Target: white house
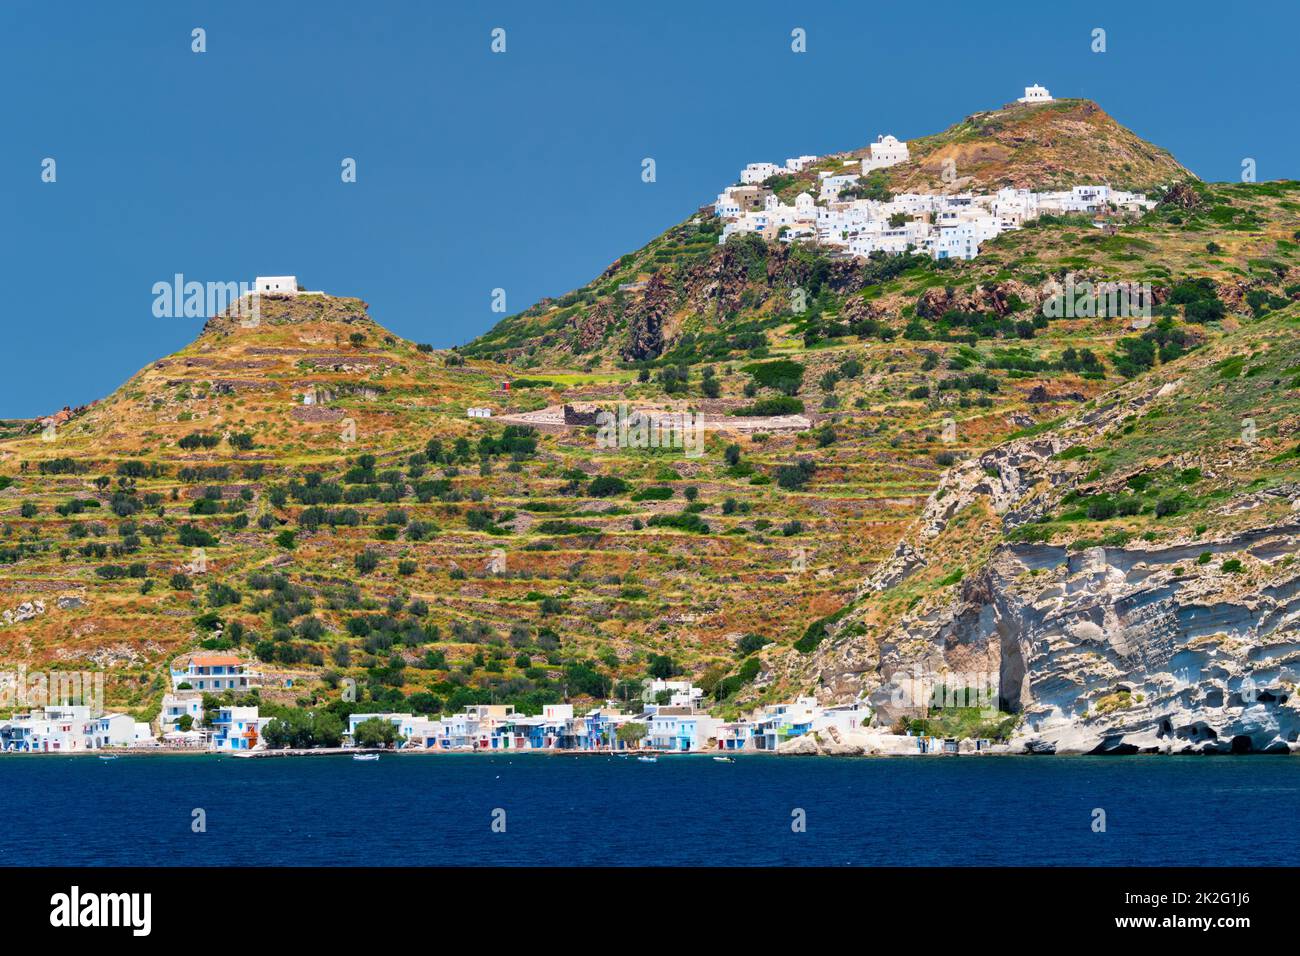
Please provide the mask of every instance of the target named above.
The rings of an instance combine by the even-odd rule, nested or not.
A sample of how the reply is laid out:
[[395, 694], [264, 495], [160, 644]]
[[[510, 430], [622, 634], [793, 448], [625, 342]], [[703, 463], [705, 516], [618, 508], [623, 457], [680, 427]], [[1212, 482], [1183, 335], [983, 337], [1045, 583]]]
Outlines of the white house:
[[296, 276], [257, 276], [255, 280], [254, 291], [259, 294], [265, 294], [295, 296], [298, 294], [298, 285]]
[[21, 752], [79, 752], [90, 748], [90, 739], [86, 731], [91, 722], [90, 708], [86, 706], [51, 706], [44, 709], [16, 715], [0, 725], [0, 749]]
[[741, 172], [740, 179], [743, 184], [756, 184], [785, 171], [783, 168], [772, 163], [761, 162], [748, 164]]
[[821, 178], [820, 198], [828, 202], [837, 199], [841, 190], [856, 183], [859, 177], [855, 174], [843, 174], [845, 175], [826, 176]]
[[349, 716], [347, 738], [353, 738], [358, 725], [372, 719], [377, 719], [392, 723], [400, 735], [404, 726], [414, 720], [414, 715], [407, 713], [390, 713], [356, 713]]
[[642, 699], [647, 704], [655, 704], [660, 694], [668, 693], [668, 707], [692, 707], [702, 700], [705, 691], [686, 680], [670, 680], [654, 679], [643, 684]]
[[814, 710], [812, 730], [820, 731], [832, 728], [842, 734], [858, 730], [863, 727], [872, 715], [871, 707], [856, 701], [848, 704], [835, 705]]
[[911, 157], [907, 143], [899, 140], [892, 135], [887, 134], [878, 137], [877, 141], [868, 146], [869, 156], [862, 159], [861, 168], [864, 174], [876, 169], [884, 168], [908, 161]]
[[138, 747], [143, 746], [158, 746], [158, 740], [154, 735], [150, 724], [146, 722], [136, 721], [133, 724], [133, 745]]
[[809, 166], [817, 162], [819, 157], [812, 155], [804, 155], [796, 157], [787, 158], [785, 162], [785, 169], [791, 172], [800, 172]]
[[235, 654], [196, 654], [178, 668], [174, 666], [171, 672], [173, 689], [216, 692], [227, 690], [243, 691], [259, 686], [260, 674], [253, 670]]
[[212, 749], [222, 751], [245, 751], [255, 749], [259, 744], [262, 732], [271, 718], [261, 717], [257, 706], [222, 706], [213, 722]]
[[721, 721], [704, 712], [689, 707], [671, 706], [659, 708], [649, 719], [646, 737], [642, 745], [651, 749], [678, 752], [688, 752], [706, 749], [710, 740], [716, 737]]
[[85, 725], [85, 732], [87, 740], [87, 749], [98, 749], [130, 746], [135, 743], [136, 733], [135, 722], [130, 716], [123, 714], [106, 714], [100, 717], [88, 720]]
[[1050, 93], [1045, 87], [1036, 84], [1025, 88], [1024, 96], [1018, 98], [1017, 102], [1029, 104], [1052, 102], [1053, 98]]
[[159, 719], [161, 732], [165, 734], [177, 731], [180, 720], [185, 716], [191, 717], [191, 728], [197, 727], [203, 715], [202, 696], [194, 693], [177, 695], [167, 694], [163, 698]]

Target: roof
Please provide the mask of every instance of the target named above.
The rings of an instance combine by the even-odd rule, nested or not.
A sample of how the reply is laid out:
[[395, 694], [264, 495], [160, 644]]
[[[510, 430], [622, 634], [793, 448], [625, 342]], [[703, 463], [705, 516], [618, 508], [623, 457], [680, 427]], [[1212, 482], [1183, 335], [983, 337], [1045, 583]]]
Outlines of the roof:
[[191, 664], [195, 666], [208, 666], [237, 665], [243, 663], [238, 656], [230, 654], [214, 654], [212, 655], [195, 655], [191, 660]]

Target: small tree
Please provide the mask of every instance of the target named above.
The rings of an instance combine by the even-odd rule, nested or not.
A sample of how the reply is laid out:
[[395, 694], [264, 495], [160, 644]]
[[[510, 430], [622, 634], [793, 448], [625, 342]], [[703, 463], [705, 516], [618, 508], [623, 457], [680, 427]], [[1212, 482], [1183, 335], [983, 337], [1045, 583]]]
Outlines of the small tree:
[[360, 747], [367, 747], [390, 746], [398, 740], [397, 728], [390, 721], [375, 717], [366, 720], [358, 724], [353, 733], [353, 739], [355, 744]]
[[617, 729], [616, 734], [618, 741], [629, 747], [639, 747], [641, 740], [646, 736], [647, 730], [646, 725], [638, 722], [630, 722], [620, 725]]

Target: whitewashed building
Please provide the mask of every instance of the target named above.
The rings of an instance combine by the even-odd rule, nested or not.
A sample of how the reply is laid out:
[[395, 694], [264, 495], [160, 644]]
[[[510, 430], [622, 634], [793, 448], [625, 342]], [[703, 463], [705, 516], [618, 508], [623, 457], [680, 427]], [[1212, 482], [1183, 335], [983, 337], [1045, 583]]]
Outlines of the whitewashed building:
[[181, 719], [186, 716], [190, 717], [192, 729], [198, 727], [203, 717], [202, 697], [199, 693], [164, 694], [159, 719], [160, 729], [163, 734], [178, 732]]
[[749, 185], [760, 183], [771, 177], [784, 172], [784, 168], [772, 163], [761, 162], [748, 164], [741, 172], [740, 177], [741, 183]]
[[653, 679], [642, 684], [642, 700], [649, 705], [655, 704], [663, 693], [668, 695], [668, 706], [679, 707], [695, 707], [703, 699], [704, 691], [688, 680], [671, 680]]
[[124, 747], [134, 745], [136, 738], [135, 721], [130, 716], [123, 714], [106, 714], [100, 717], [91, 719], [86, 722], [87, 749], [100, 749], [112, 747]]
[[886, 134], [878, 137], [877, 141], [869, 145], [868, 149], [869, 155], [861, 160], [861, 168], [863, 175], [875, 169], [885, 168], [910, 160], [910, 153], [907, 143], [899, 140], [892, 135]]
[[715, 739], [722, 722], [706, 713], [687, 706], [669, 706], [660, 708], [650, 716], [643, 745], [650, 749], [674, 752], [691, 752], [707, 749], [710, 741]]
[[1030, 104], [1052, 102], [1053, 98], [1048, 90], [1040, 85], [1035, 84], [1025, 88], [1024, 95], [1016, 101], [1020, 103]]
[[857, 183], [859, 178], [857, 174], [843, 174], [841, 175], [828, 175], [821, 178], [819, 198], [824, 201], [835, 201], [842, 190]]
[[296, 296], [298, 292], [298, 285], [296, 276], [259, 276], [255, 278], [254, 291], [259, 294], [282, 295]]
[[211, 748], [220, 751], [249, 751], [259, 746], [262, 732], [272, 718], [260, 716], [258, 706], [222, 706], [213, 722]]
[[172, 690], [190, 690], [210, 692], [218, 692], [227, 690], [245, 691], [260, 685], [260, 674], [234, 654], [212, 653], [199, 653], [171, 669]]

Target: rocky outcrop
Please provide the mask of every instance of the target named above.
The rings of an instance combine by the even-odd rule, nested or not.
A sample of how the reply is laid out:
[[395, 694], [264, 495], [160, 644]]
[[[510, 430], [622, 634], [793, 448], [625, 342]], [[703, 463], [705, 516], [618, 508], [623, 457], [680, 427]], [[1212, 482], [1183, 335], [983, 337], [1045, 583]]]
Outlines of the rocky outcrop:
[[1192, 210], [1201, 205], [1200, 197], [1190, 181], [1177, 182], [1167, 190], [1159, 202], [1159, 207], [1173, 207], [1186, 210]]
[[603, 343], [611, 328], [617, 324], [619, 317], [609, 302], [600, 302], [590, 309], [577, 313], [574, 319], [575, 343], [577, 352], [586, 352], [596, 348]]
[[622, 351], [623, 358], [631, 361], [653, 359], [663, 352], [664, 345], [663, 327], [665, 318], [671, 313], [674, 289], [660, 272], [651, 277], [642, 295], [626, 308], [628, 339]]
[[1039, 290], [1022, 282], [1010, 280], [1005, 282], [989, 283], [969, 289], [933, 288], [926, 290], [919, 298], [916, 308], [917, 314], [923, 318], [936, 319], [951, 311], [967, 313], [991, 313], [1004, 317], [1027, 306], [1037, 308], [1044, 296]]
[[[1020, 718], [1011, 749], [1031, 753], [1284, 753], [1300, 748], [1300, 571], [1291, 560], [1300, 543], [1300, 511], [1289, 521], [1274, 521], [1209, 540], [1191, 535], [1168, 542], [1077, 549], [1005, 539], [954, 588], [936, 593], [887, 625], [877, 626], [852, 614], [839, 622], [838, 634], [816, 649], [807, 667], [826, 699], [865, 698], [873, 708], [877, 729], [920, 714], [919, 679], [934, 683], [985, 675], [990, 713], [1012, 713]], [[1080, 433], [1109, 434], [1155, 398], [1178, 390], [1178, 380], [1152, 390], [1124, 392], [1048, 435], [1014, 441], [951, 469], [892, 558], [862, 583], [859, 599], [890, 589], [933, 561], [930, 552], [954, 517], [972, 506], [988, 509], [1008, 531], [1036, 519], [1065, 491], [1087, 481], [1085, 471], [1057, 457]], [[1247, 513], [1300, 493], [1287, 484], [1239, 496], [1223, 506]]]
[[866, 752], [862, 742], [855, 739], [862, 735], [850, 734], [842, 735], [832, 727], [827, 730], [807, 733], [787, 739], [778, 744], [776, 752], [781, 755], [830, 756], [859, 756]]
[[7, 609], [0, 613], [0, 624], [8, 626], [27, 621], [46, 613], [46, 606], [44, 601], [39, 599], [22, 603], [11, 609]]

